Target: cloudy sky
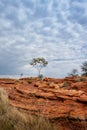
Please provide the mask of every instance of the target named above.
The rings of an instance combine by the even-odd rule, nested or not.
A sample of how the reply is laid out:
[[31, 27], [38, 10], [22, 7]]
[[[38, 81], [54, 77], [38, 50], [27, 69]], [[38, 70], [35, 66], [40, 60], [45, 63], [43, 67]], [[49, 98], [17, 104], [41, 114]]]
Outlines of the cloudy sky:
[[29, 65], [30, 61], [35, 57], [44, 57], [49, 63], [47, 67], [42, 70], [42, 72], [45, 76], [54, 77], [63, 77], [74, 68], [77, 68], [80, 72], [80, 67], [83, 62], [87, 60], [87, 0], [0, 0], [0, 75], [20, 75], [20, 73], [23, 73], [24, 75], [35, 76], [37, 75], [37, 70], [36, 70]]

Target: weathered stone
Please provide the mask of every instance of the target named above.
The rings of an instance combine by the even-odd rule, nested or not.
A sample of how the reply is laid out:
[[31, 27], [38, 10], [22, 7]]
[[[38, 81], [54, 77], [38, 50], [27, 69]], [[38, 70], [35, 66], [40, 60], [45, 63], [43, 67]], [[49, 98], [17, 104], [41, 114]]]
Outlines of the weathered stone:
[[[7, 91], [9, 95], [10, 103], [14, 106], [20, 108], [29, 112], [36, 115], [42, 115], [52, 120], [56, 120], [60, 118], [62, 119], [64, 118], [68, 118], [74, 120], [78, 120], [86, 122], [84, 127], [86, 127], [87, 123], [87, 79], [86, 77], [85, 81], [76, 82], [75, 77], [68, 77], [64, 79], [62, 79], [46, 78], [42, 80], [38, 80], [37, 78], [32, 78], [32, 83], [30, 84], [28, 84], [27, 79], [18, 80], [14, 80], [6, 79], [8, 80], [3, 79], [2, 81], [0, 78], [0, 86], [5, 88]], [[69, 90], [68, 87], [62, 87], [64, 83], [64, 82], [70, 83], [69, 84]], [[65, 130], [69, 129], [68, 128], [68, 126], [67, 126]], [[77, 130], [79, 130], [78, 128], [77, 126]], [[62, 122], [61, 123], [62, 125]], [[73, 128], [73, 125], [72, 126]]]

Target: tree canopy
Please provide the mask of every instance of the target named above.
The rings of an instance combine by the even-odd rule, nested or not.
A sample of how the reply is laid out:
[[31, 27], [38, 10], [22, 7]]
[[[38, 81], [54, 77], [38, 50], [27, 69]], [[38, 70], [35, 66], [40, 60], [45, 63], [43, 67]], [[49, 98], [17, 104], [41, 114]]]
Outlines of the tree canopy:
[[82, 67], [81, 65], [82, 74], [83, 76], [87, 76], [87, 61], [83, 62]]
[[33, 58], [31, 62], [30, 61], [30, 65], [34, 66], [38, 71], [39, 74], [37, 75], [40, 76], [41, 74], [41, 70], [42, 68], [47, 66], [48, 62], [49, 61], [44, 60], [46, 59], [42, 57], [43, 58]]

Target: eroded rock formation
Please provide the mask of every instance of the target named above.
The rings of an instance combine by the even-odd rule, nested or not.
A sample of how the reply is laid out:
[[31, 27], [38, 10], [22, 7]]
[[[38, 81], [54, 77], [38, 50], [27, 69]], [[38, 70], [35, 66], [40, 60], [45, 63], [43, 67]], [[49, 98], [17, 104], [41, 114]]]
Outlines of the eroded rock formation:
[[[13, 106], [20, 108], [29, 113], [37, 115], [41, 115], [48, 118], [57, 124], [57, 123], [61, 123], [60, 124], [61, 129], [70, 130], [86, 130], [87, 128], [87, 78], [85, 77], [68, 77], [64, 79], [60, 79], [46, 78], [42, 80], [38, 80], [37, 78], [26, 78], [18, 80], [6, 79], [0, 79], [0, 86], [5, 88], [7, 91], [9, 96], [10, 102]], [[72, 121], [71, 126], [68, 125], [67, 122], [69, 123], [69, 121]], [[68, 122], [67, 120], [68, 118]], [[79, 126], [80, 124], [80, 128]]]

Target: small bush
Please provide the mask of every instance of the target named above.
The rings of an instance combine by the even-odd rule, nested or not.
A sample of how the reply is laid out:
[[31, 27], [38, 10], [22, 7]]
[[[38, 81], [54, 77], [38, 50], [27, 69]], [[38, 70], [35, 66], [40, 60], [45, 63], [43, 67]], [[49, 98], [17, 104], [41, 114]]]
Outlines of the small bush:
[[39, 75], [38, 76], [39, 79], [43, 79], [43, 75], [41, 74]]

